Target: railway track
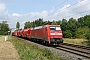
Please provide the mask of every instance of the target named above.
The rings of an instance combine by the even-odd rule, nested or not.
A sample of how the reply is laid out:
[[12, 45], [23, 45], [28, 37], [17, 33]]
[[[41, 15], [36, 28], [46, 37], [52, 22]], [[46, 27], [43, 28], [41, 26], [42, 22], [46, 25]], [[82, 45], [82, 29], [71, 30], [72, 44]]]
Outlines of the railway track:
[[54, 48], [65, 51], [71, 53], [84, 57], [90, 59], [90, 48], [88, 47], [76, 45], [72, 44], [64, 43], [58, 46], [59, 47], [54, 47]]
[[[53, 46], [55, 47], [49, 46], [50, 47], [60, 50], [71, 53], [72, 54], [73, 54], [83, 57], [87, 59], [90, 59], [90, 47], [88, 47], [77, 45], [65, 43], [63, 43], [58, 46]], [[29, 42], [26, 38], [25, 40]], [[23, 38], [18, 38], [21, 39]], [[81, 60], [82, 60], [82, 59], [81, 58]]]

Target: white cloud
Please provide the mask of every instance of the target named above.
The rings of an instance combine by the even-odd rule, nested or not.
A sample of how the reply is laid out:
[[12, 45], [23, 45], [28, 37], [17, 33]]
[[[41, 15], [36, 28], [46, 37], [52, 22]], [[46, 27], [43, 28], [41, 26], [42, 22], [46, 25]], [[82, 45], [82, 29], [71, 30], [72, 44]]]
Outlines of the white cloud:
[[[73, 5], [68, 4], [63, 7], [59, 9], [54, 13], [53, 13], [55, 9], [54, 6], [51, 10], [47, 11], [45, 10], [41, 12], [30, 12], [26, 14], [22, 14], [14, 13], [10, 15], [6, 9], [5, 11], [6, 7], [5, 4], [0, 4], [0, 20], [8, 20], [10, 25], [10, 27], [14, 28], [16, 24], [16, 22], [20, 22], [21, 23], [21, 27], [23, 27], [25, 22], [30, 21], [31, 21], [35, 20], [39, 18], [43, 18], [45, 20], [56, 20], [60, 19], [60, 20], [64, 18], [67, 19], [72, 18], [70, 17], [78, 18], [87, 14], [90, 14], [90, 11], [84, 13], [84, 10], [85, 11], [90, 10], [90, 6], [89, 8], [90, 4], [90, 0], [84, 0], [81, 2], [79, 1], [81, 0], [79, 0], [78, 4], [71, 6]], [[83, 12], [82, 14], [79, 12]]]
[[12, 16], [16, 16], [19, 17], [21, 15], [17, 13], [13, 13]]
[[[78, 2], [78, 4], [73, 5], [69, 5], [69, 4], [58, 10], [56, 13], [60, 15], [59, 16], [62, 18], [60, 19], [64, 18], [68, 19], [72, 17], [77, 18], [78, 18], [87, 14], [90, 14], [90, 11], [87, 10], [90, 10], [90, 6], [89, 8], [90, 4], [90, 0], [82, 0], [82, 2]], [[88, 12], [85, 12], [86, 11]]]
[[8, 11], [4, 9], [6, 8], [5, 4], [0, 4], [0, 21], [3, 20], [8, 20]]
[[6, 4], [0, 4], [0, 10], [2, 11], [6, 8], [5, 5]]

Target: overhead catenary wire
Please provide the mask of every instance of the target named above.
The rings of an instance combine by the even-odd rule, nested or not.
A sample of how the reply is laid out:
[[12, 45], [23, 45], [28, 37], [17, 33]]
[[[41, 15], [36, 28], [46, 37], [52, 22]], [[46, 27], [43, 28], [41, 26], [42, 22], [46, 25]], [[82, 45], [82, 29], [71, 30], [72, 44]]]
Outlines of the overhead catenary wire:
[[[54, 7], [54, 9], [66, 2], [69, 0], [66, 0], [62, 2]], [[46, 11], [48, 12], [52, 11], [50, 10]], [[47, 15], [47, 17], [48, 17], [48, 16]]]
[[[85, 0], [81, 0], [81, 1], [74, 4], [65, 8], [61, 10], [60, 11], [64, 10], [64, 9], [69, 8], [75, 5], [84, 1]], [[47, 15], [49, 16], [53, 15], [54, 13], [51, 14], [51, 15]]]
[[[71, 10], [72, 13], [72, 10], [75, 10], [86, 5], [90, 4], [90, 2], [88, 3], [87, 3], [78, 7], [75, 8]], [[68, 11], [67, 10], [67, 12], [68, 12]], [[70, 11], [69, 10], [69, 12], [70, 12]], [[61, 15], [62, 15], [62, 14], [61, 13]], [[59, 15], [58, 14], [58, 16], [59, 16]]]
[[[86, 12], [89, 12], [90, 10], [85, 10], [87, 11], [84, 11], [77, 13], [70, 15], [65, 18], [67, 18], [80, 14], [82, 14]], [[87, 3], [78, 7], [77, 7], [71, 10], [73, 10], [77, 9], [85, 5], [90, 4], [90, 2], [88, 3]], [[65, 8], [65, 9], [73, 6], [84, 1], [85, 0], [83, 0], [70, 6]], [[62, 8], [62, 10], [63, 10], [63, 9]], [[60, 13], [60, 15], [61, 15], [61, 14]], [[59, 15], [58, 14], [58, 16], [59, 16]]]
[[68, 1], [69, 0], [66, 0], [56, 6], [53, 8], [55, 8]]
[[[54, 7], [55, 8], [56, 8], [62, 4], [68, 1], [69, 0], [66, 0], [62, 2]], [[52, 11], [51, 10], [51, 9], [47, 11], [48, 12]], [[45, 16], [48, 17], [48, 16], [49, 15]]]
[[72, 9], [73, 10], [74, 10], [80, 7], [90, 4], [90, 2], [88, 3], [87, 3], [76, 8]]
[[78, 13], [65, 17], [67, 18], [73, 16], [80, 14], [87, 12], [89, 12], [90, 10], [88, 10]]
[[[63, 9], [69, 8], [74, 6], [75, 5], [80, 3], [86, 0], [82, 0], [72, 5], [65, 8]], [[90, 10], [86, 10], [88, 11], [82, 11], [84, 12], [77, 13], [73, 15], [68, 16], [66, 17], [74, 16], [75, 15], [84, 13], [90, 11]], [[88, 3], [85, 4], [80, 6], [73, 9], [71, 10], [74, 10], [85, 5], [90, 4]], [[54, 14], [54, 13], [47, 16], [48, 17]], [[60, 4], [55, 7], [55, 8], [59, 6]], [[69, 1], [67, 0], [64, 2]], [[61, 10], [59, 11], [61, 11], [64, 9]], [[58, 14], [58, 16], [59, 16], [59, 15]]]

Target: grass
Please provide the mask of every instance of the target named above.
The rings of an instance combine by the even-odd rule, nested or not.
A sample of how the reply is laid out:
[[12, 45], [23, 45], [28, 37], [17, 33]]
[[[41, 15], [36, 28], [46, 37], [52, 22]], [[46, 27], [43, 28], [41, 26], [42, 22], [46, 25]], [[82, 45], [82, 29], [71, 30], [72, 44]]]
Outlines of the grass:
[[1, 38], [3, 36], [1, 35], [0, 35]]
[[63, 38], [64, 42], [67, 43], [75, 44], [83, 46], [87, 46], [87, 40], [85, 39], [75, 39]]
[[54, 54], [50, 53], [52, 52], [46, 49], [43, 50], [34, 45], [31, 44], [23, 41], [24, 40], [21, 40], [15, 37], [10, 37], [12, 38], [8, 41], [12, 42], [12, 43], [18, 52], [20, 56], [21, 60], [64, 60], [60, 58], [59, 59], [56, 55], [55, 57]]

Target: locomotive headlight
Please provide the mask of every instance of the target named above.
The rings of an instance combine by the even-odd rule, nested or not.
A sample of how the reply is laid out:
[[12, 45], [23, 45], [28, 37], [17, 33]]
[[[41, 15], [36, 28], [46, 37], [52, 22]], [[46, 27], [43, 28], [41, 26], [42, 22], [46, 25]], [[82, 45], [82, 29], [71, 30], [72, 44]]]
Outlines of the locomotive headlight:
[[50, 33], [51, 35], [55, 35], [55, 33]]
[[50, 35], [62, 35], [62, 33], [50, 33]]
[[58, 33], [58, 35], [62, 35], [62, 33]]

